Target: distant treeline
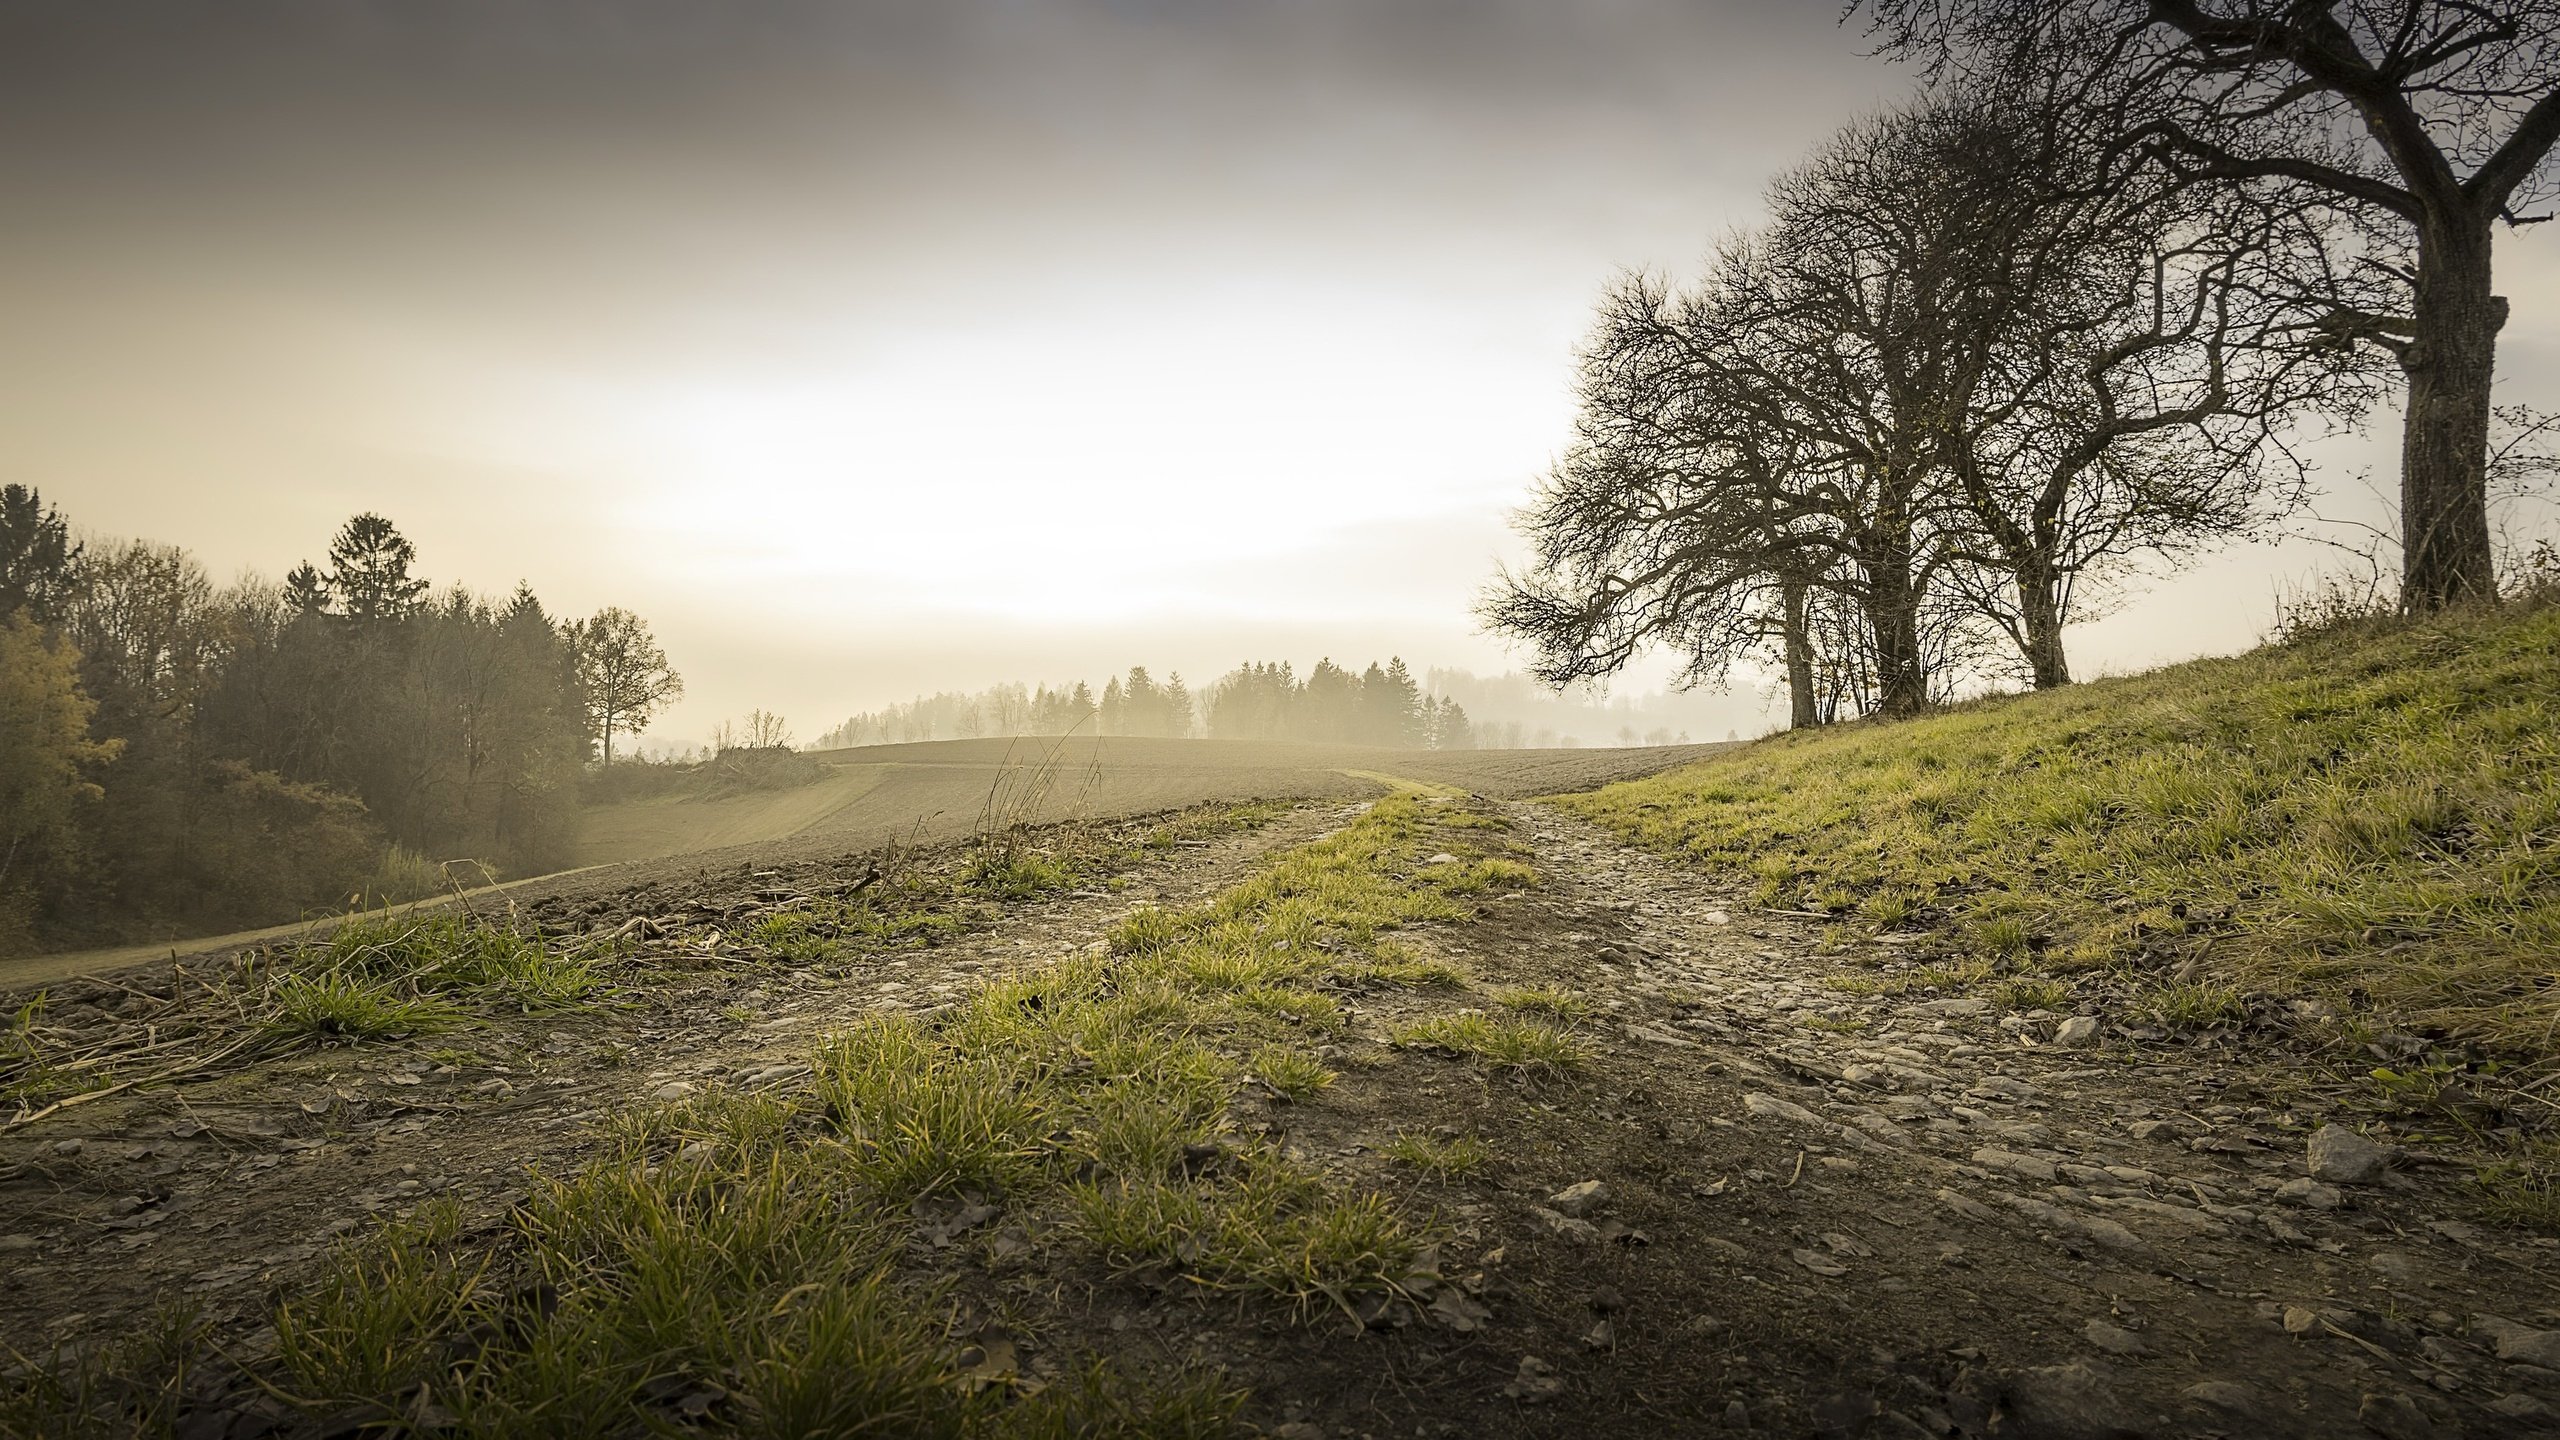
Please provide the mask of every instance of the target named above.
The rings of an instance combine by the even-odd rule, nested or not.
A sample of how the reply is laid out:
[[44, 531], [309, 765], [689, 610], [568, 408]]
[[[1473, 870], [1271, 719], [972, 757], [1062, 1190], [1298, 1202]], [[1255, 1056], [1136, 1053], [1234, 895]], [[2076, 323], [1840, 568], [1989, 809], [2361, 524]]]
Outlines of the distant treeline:
[[560, 866], [574, 837], [581, 769], [615, 733], [636, 731], [681, 687], [638, 617], [617, 609], [563, 624], [523, 585], [504, 598], [432, 587], [414, 572], [415, 547], [380, 515], [357, 515], [330, 542], [325, 568], [305, 562], [279, 583], [252, 576], [219, 588], [185, 549], [152, 541], [80, 539], [32, 489], [0, 489], [0, 952], [214, 931], [287, 920], [367, 894], [395, 899], [439, 887], [438, 862], [466, 857], [493, 872], [524, 873]]
[[1299, 740], [1408, 748], [1473, 749], [1480, 741], [1464, 710], [1453, 700], [1425, 693], [1400, 657], [1355, 673], [1324, 658], [1301, 680], [1289, 662], [1244, 663], [1195, 695], [1177, 671], [1159, 683], [1144, 666], [1108, 680], [1098, 696], [1086, 681], [1066, 686], [1007, 684], [972, 693], [946, 692], [851, 717], [818, 739], [819, 748], [988, 736], [1082, 734]]

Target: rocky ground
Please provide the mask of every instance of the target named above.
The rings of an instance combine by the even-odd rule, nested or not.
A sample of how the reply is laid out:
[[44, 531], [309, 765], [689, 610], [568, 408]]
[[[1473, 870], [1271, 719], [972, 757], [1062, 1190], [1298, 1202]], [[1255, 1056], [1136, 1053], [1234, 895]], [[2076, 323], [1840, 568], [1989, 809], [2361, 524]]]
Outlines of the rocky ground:
[[[1850, 995], [1823, 983], [1850, 959], [1821, 921], [1754, 909], [1746, 880], [1681, 871], [1543, 806], [1494, 804], [1544, 881], [1414, 941], [1472, 974], [1469, 992], [1364, 995], [1323, 1052], [1342, 1079], [1310, 1104], [1258, 1101], [1235, 1119], [1331, 1172], [1385, 1189], [1447, 1231], [1429, 1305], [1306, 1320], [1183, 1297], [1141, 1276], [1049, 1275], [1043, 1303], [1131, 1361], [1215, 1366], [1255, 1392], [1248, 1417], [1291, 1440], [1399, 1435], [2523, 1436], [2560, 1433], [2560, 1239], [2479, 1224], [2454, 1166], [2364, 1142], [2299, 1082], [2299, 1056], [2207, 1048], [2091, 1014], [2007, 1013], [1965, 992]], [[705, 1086], [790, 1084], [810, 1039], [868, 1008], [932, 1008], [977, 979], [1085, 950], [1138, 902], [1200, 900], [1346, 813], [1333, 801], [1142, 864], [1127, 886], [1030, 903], [976, 934], [837, 978], [769, 971], [714, 973], [636, 1010], [297, 1057], [195, 1086], [136, 1091], [0, 1135], [0, 1325], [21, 1351], [115, 1335], [170, 1293], [200, 1301], [254, 1359], [266, 1286], [294, 1283], [339, 1235], [443, 1193], [484, 1214], [517, 1194], [527, 1166], [574, 1167], [587, 1132], [622, 1108]], [[1480, 1003], [1503, 984], [1578, 991], [1593, 1062], [1563, 1081], [1524, 1086], [1387, 1040], [1399, 1019]], [[1396, 1135], [1481, 1139], [1492, 1158], [1473, 1173], [1426, 1180], [1387, 1158]], [[691, 902], [672, 891], [551, 918], [594, 926]], [[962, 1243], [948, 1251], [965, 1287], [1005, 1274], [1003, 1257]], [[1856, 941], [1890, 967], [1892, 936]]]

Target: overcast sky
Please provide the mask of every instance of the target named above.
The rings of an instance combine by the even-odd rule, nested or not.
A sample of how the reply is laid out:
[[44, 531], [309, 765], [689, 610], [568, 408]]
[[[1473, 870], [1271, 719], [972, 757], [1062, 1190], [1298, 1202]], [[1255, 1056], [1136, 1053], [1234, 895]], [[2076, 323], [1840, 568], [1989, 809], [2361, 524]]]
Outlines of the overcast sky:
[[[0, 475], [35, 485], [88, 530], [184, 543], [221, 578], [316, 557], [349, 513], [378, 509], [416, 540], [427, 575], [496, 592], [525, 577], [558, 613], [621, 603], [649, 617], [691, 688], [653, 734], [684, 742], [754, 705], [782, 711], [807, 738], [848, 713], [923, 690], [1085, 676], [1139, 662], [1205, 679], [1248, 655], [1504, 667], [1468, 608], [1497, 558], [1516, 553], [1504, 521], [1569, 432], [1568, 362], [1598, 290], [1622, 267], [1688, 273], [1720, 232], [1754, 220], [1764, 180], [1841, 123], [1911, 84], [1832, 22], [1835, 6], [1671, 0], [922, 0], [922, 4], [312, 0], [0, 0]], [[2248, 645], [2266, 626], [2275, 585], [2318, 562], [2299, 547], [2226, 555], [2077, 636], [2084, 673]], [[2501, 242], [2506, 396], [2549, 405], [2560, 366], [2560, 244], [2537, 232]], [[2378, 445], [2326, 447], [2336, 469], [2390, 457], [2392, 416]]]

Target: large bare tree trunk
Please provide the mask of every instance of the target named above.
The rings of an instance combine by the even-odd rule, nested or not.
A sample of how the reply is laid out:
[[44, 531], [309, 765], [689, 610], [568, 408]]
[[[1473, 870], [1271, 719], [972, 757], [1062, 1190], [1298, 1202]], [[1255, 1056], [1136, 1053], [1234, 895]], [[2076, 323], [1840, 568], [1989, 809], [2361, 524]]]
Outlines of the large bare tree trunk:
[[2017, 582], [2026, 659], [2035, 690], [2050, 690], [2071, 684], [2062, 634], [2062, 607], [2057, 580], [2041, 561], [2029, 561], [2018, 566]]
[[2506, 318], [2507, 302], [2492, 293], [2490, 218], [2486, 215], [2437, 221], [2422, 236], [2411, 340], [2402, 356], [2409, 383], [2404, 429], [2402, 492], [2405, 609], [2421, 613], [2495, 595], [2494, 563], [2486, 511], [2486, 462], [2496, 338]]
[[1801, 580], [1790, 579], [1783, 582], [1784, 657], [1790, 696], [1791, 729], [1812, 729], [1821, 723], [1815, 692], [1812, 642], [1809, 634], [1807, 612], [1807, 585]]
[[1867, 609], [1872, 636], [1878, 691], [1878, 714], [1903, 719], [1920, 714], [1926, 707], [1927, 681], [1919, 635], [1917, 587], [1913, 584], [1907, 547], [1893, 547], [1870, 568]]

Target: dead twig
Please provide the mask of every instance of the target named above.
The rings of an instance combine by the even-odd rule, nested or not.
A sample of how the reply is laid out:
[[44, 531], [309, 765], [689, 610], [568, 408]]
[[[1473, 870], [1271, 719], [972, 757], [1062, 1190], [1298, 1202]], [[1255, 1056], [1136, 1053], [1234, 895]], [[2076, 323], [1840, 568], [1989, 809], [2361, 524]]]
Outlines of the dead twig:
[[31, 1113], [0, 1123], [0, 1133], [16, 1130], [35, 1123], [57, 1112], [149, 1084], [205, 1069], [266, 1039], [264, 1033], [252, 1033], [231, 1045], [194, 1060], [159, 1072], [64, 1098]]

